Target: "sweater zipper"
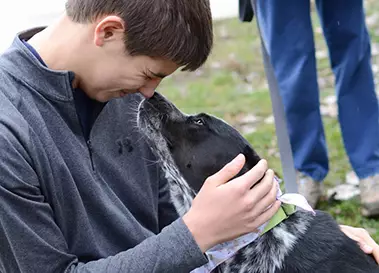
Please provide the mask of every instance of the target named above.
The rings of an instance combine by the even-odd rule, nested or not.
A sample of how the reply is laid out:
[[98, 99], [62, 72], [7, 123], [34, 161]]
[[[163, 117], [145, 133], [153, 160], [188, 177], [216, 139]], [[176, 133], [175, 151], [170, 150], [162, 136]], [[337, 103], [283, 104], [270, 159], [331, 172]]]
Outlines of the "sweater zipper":
[[87, 141], [87, 145], [89, 153], [89, 154], [91, 165], [93, 171], [95, 170], [94, 166], [93, 157], [92, 144], [91, 140], [89, 140]]

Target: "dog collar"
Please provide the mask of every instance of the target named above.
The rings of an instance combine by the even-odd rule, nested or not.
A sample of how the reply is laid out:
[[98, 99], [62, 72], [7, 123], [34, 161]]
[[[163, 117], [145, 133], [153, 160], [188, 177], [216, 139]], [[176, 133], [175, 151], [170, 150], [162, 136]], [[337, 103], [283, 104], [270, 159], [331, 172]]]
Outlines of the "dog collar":
[[291, 215], [296, 212], [296, 206], [292, 204], [287, 204], [283, 203], [277, 212], [270, 220], [265, 227], [261, 235], [265, 234], [267, 232], [279, 224], [286, 219]]
[[[191, 273], [210, 273], [218, 266], [232, 257], [241, 249], [254, 241], [259, 237], [279, 224], [295, 212], [297, 207], [315, 214], [314, 210], [312, 208], [308, 203], [304, 196], [297, 194], [283, 194], [278, 186], [277, 198], [282, 202], [281, 207], [271, 220], [258, 228], [256, 232], [249, 233], [237, 238], [234, 240], [219, 244], [205, 252], [205, 254], [208, 260], [208, 263], [191, 271]], [[281, 180], [276, 177], [276, 181], [280, 184]]]

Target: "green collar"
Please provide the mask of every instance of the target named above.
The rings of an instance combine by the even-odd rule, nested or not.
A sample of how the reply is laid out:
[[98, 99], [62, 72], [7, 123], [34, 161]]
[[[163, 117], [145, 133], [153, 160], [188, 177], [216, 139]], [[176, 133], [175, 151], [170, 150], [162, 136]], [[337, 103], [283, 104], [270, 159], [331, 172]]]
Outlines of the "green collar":
[[283, 204], [283, 202], [280, 208], [275, 215], [271, 218], [269, 222], [264, 229], [261, 235], [262, 235], [270, 230], [279, 224], [286, 219], [296, 211], [296, 207], [295, 205], [287, 204]]

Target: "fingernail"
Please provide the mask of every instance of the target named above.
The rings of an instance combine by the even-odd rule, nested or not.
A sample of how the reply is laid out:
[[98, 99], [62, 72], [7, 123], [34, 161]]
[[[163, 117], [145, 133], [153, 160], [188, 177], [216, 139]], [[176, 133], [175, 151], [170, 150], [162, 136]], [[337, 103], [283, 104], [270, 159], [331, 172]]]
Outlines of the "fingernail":
[[242, 154], [238, 154], [238, 155], [234, 160], [235, 162], [239, 162], [243, 161], [244, 155]]
[[368, 245], [364, 245], [363, 248], [365, 252], [371, 253], [373, 250], [373, 248], [372, 247]]

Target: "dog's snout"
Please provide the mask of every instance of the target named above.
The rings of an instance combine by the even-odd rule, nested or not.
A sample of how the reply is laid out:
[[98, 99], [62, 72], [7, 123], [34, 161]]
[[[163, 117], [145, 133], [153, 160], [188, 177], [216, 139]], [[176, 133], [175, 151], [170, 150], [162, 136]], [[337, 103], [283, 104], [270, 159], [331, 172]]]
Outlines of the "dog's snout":
[[156, 91], [152, 97], [148, 99], [149, 103], [153, 104], [154, 105], [164, 104], [168, 104], [168, 102], [162, 95], [157, 92]]
[[156, 92], [155, 93], [151, 98], [147, 99], [147, 102], [157, 110], [162, 113], [167, 113], [172, 111], [172, 107], [168, 100], [166, 99], [160, 94]]
[[143, 109], [146, 114], [151, 117], [154, 116], [158, 116], [161, 123], [166, 123], [172, 121], [178, 122], [186, 120], [186, 115], [178, 109], [168, 100], [160, 94], [156, 92], [151, 98], [144, 100], [143, 104], [143, 108], [140, 108], [140, 110]]
[[163, 100], [164, 98], [160, 93], [156, 92], [155, 92], [153, 96], [150, 98], [148, 99], [153, 100]]

